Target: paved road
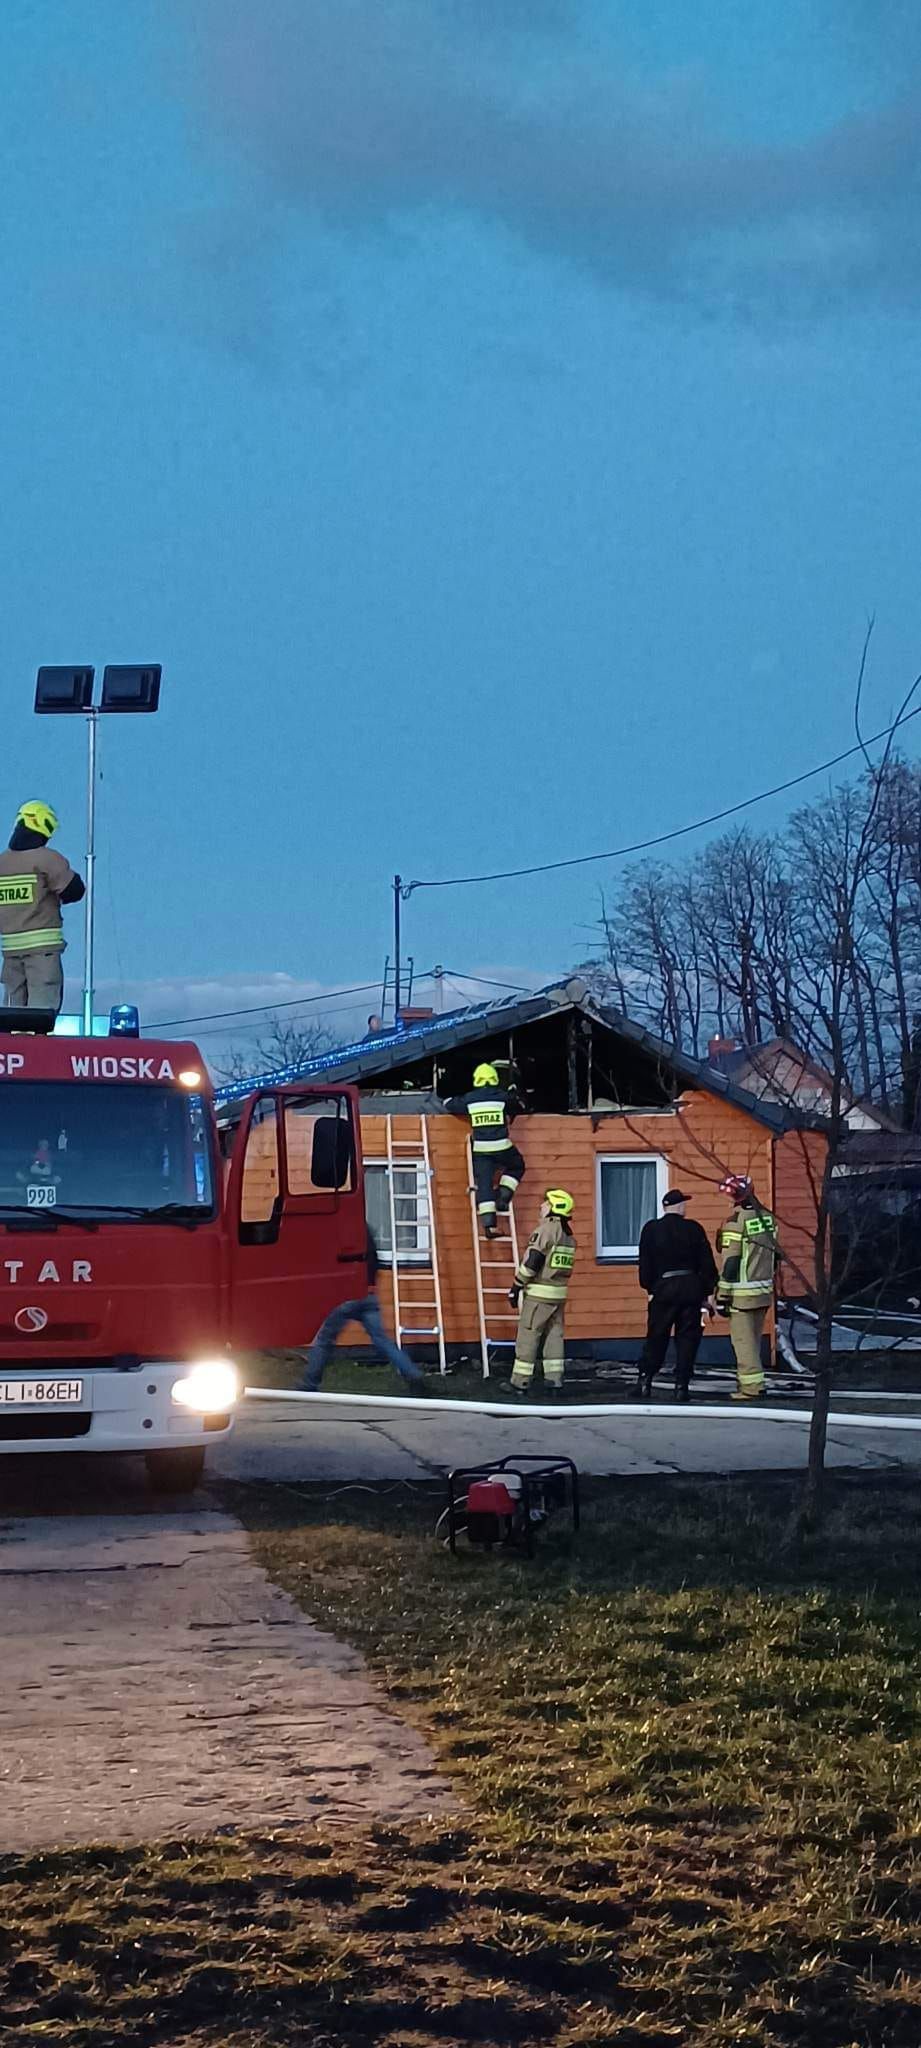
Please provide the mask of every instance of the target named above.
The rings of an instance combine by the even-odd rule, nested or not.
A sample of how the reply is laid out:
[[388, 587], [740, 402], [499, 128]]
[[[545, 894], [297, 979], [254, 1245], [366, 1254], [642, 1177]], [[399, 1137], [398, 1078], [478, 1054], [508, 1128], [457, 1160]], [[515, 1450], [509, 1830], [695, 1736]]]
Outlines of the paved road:
[[[456, 1413], [448, 1402], [440, 1412], [425, 1414], [391, 1408], [368, 1420], [358, 1419], [360, 1411], [325, 1403], [301, 1406], [261, 1401], [244, 1404], [233, 1438], [212, 1456], [215, 1470], [236, 1478], [287, 1482], [420, 1479], [511, 1452], [565, 1452], [587, 1474], [641, 1475], [799, 1469], [805, 1459], [807, 1431], [799, 1420], [771, 1422], [749, 1412], [723, 1419], [699, 1412], [631, 1418], [612, 1407], [609, 1419], [568, 1420], [565, 1409], [551, 1419], [534, 1418], [523, 1406], [520, 1418]], [[836, 1426], [829, 1431], [828, 1464], [878, 1471], [921, 1463], [921, 1432], [859, 1431]]]

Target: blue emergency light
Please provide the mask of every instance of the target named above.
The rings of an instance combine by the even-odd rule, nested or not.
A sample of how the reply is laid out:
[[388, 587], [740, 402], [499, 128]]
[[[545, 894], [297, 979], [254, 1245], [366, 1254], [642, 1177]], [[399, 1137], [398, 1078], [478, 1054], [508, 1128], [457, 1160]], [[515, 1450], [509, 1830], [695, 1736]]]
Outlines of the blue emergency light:
[[140, 1036], [139, 1013], [136, 1006], [123, 1004], [112, 1007], [109, 1020], [109, 1035], [136, 1038]]

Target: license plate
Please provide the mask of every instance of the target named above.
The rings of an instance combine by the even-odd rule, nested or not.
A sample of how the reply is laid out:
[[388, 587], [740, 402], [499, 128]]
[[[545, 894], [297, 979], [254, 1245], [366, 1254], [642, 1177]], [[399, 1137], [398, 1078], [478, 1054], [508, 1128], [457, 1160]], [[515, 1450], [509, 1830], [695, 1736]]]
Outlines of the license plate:
[[7, 1406], [50, 1408], [79, 1407], [83, 1398], [83, 1380], [71, 1378], [49, 1379], [32, 1379], [18, 1380], [0, 1379], [0, 1407]]

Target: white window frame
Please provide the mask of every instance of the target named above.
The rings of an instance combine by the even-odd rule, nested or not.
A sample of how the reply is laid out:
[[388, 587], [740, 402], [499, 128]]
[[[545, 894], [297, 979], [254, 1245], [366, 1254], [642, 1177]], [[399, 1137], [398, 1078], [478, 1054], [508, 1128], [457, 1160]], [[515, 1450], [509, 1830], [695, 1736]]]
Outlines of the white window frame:
[[661, 1154], [633, 1151], [625, 1153], [605, 1153], [597, 1155], [596, 1164], [596, 1257], [598, 1261], [608, 1263], [637, 1263], [639, 1251], [639, 1245], [609, 1246], [602, 1242], [603, 1215], [602, 1184], [604, 1165], [654, 1165], [656, 1170], [656, 1216], [660, 1213], [663, 1198], [668, 1189], [669, 1181], [668, 1160]]
[[[423, 1200], [427, 1190], [425, 1164], [423, 1158], [417, 1159], [400, 1159], [395, 1162], [395, 1170], [399, 1173], [414, 1171], [416, 1176], [416, 1191], [418, 1226], [416, 1246], [411, 1250], [400, 1248], [397, 1261], [399, 1267], [431, 1264], [431, 1229], [429, 1219], [424, 1215]], [[381, 1174], [385, 1188], [390, 1169], [386, 1159], [364, 1159], [364, 1172], [366, 1184], [371, 1174]], [[378, 1243], [378, 1257], [382, 1267], [393, 1265], [393, 1252]], [[387, 1192], [386, 1212], [389, 1217], [389, 1190]]]

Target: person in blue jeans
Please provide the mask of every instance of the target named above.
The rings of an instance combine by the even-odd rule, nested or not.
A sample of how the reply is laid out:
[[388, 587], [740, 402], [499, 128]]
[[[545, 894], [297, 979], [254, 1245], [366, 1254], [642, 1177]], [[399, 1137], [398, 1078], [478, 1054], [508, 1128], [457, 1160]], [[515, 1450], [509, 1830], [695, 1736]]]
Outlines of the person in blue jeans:
[[409, 1384], [424, 1384], [425, 1375], [390, 1337], [385, 1328], [376, 1288], [380, 1262], [373, 1234], [368, 1227], [366, 1246], [368, 1289], [366, 1296], [342, 1302], [328, 1315], [318, 1330], [308, 1352], [306, 1371], [302, 1383], [303, 1391], [318, 1391], [332, 1350], [339, 1335], [349, 1323], [356, 1322], [364, 1328], [374, 1347]]

